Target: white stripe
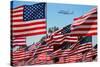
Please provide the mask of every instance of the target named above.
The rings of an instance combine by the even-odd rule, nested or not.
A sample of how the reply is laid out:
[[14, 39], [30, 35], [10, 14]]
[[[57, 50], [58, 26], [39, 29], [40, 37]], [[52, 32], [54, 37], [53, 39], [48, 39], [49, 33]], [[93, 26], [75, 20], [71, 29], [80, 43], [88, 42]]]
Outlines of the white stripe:
[[12, 16], [17, 15], [23, 14], [23, 12], [19, 12], [15, 13], [12, 13]]
[[85, 34], [88, 33], [86, 34], [93, 33], [97, 32], [97, 30], [96, 30], [93, 30], [89, 31], [74, 31], [70, 34]]
[[53, 36], [53, 38], [57, 38], [65, 36], [63, 35], [55, 35], [57, 36]]
[[[70, 40], [70, 39], [65, 39], [66, 38], [58, 39], [53, 41], [61, 41], [62, 39], [63, 41], [77, 42], [77, 40]], [[64, 40], [63, 40], [64, 39]]]
[[13, 27], [12, 30], [22, 30], [34, 28], [43, 27], [47, 25], [45, 24], [40, 24], [36, 25], [27, 26], [23, 27], [25, 26], [21, 27]]
[[65, 41], [73, 42], [77, 42], [79, 40], [67, 40]]
[[15, 43], [12, 45], [22, 45], [27, 43]]
[[40, 22], [46, 21], [46, 19], [39, 19], [35, 20], [27, 21], [20, 22], [16, 22], [12, 23], [12, 25], [16, 25], [27, 24], [31, 23]]
[[22, 32], [17, 33], [13, 33], [13, 35], [21, 35], [28, 34], [41, 32], [46, 31], [46, 29], [41, 29], [39, 30], [35, 30]]
[[77, 22], [76, 20], [72, 25], [72, 26], [77, 25], [79, 25], [83, 23], [88, 23], [95, 22], [93, 23], [97, 22], [97, 18], [96, 20], [82, 20]]
[[12, 20], [16, 20], [23, 19], [23, 16], [19, 16], [21, 17], [13, 17]]
[[[52, 44], [58, 41], [59, 44], [63, 43], [64, 41], [68, 41], [68, 42], [77, 42], [78, 40], [68, 40], [68, 39], [62, 38], [62, 39], [56, 39], [56, 40], [55, 39], [46, 43], [52, 43]], [[61, 40], [63, 40], [63, 42]], [[64, 39], [64, 40], [63, 39]], [[54, 41], [54, 42], [53, 41]], [[53, 43], [52, 42], [53, 42]], [[60, 42], [60, 43], [59, 42]]]
[[82, 52], [83, 51], [93, 49], [91, 48], [86, 48], [84, 49], [73, 52], [75, 53]]
[[80, 29], [81, 30], [80, 28], [86, 29], [87, 28], [91, 29], [92, 28], [97, 28], [97, 25], [79, 25], [81, 26], [76, 26], [71, 28], [72, 31], [76, 29]]
[[92, 45], [84, 45], [86, 46], [82, 46], [77, 49], [80, 49], [87, 48], [88, 47], [92, 47]]
[[65, 36], [68, 38], [73, 38], [78, 39], [78, 37], [74, 36]]
[[21, 42], [19, 41], [25, 41], [25, 39], [15, 39], [17, 40], [13, 40], [13, 42], [19, 42], [17, 41]]

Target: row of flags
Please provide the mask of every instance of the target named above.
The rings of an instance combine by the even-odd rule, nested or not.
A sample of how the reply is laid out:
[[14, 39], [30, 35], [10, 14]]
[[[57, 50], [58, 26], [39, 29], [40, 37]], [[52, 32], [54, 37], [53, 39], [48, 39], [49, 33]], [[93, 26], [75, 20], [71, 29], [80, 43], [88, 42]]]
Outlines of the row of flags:
[[[34, 61], [34, 64], [38, 64], [35, 62], [39, 61], [43, 61], [42, 62], [48, 59], [49, 57], [49, 61], [54, 60], [54, 58], [59, 57], [59, 58], [63, 57], [65, 59], [61, 60], [65, 62], [62, 63], [69, 63], [73, 61], [74, 62], [79, 62], [80, 59], [80, 63], [83, 59], [84, 56], [84, 59], [89, 58], [91, 58], [97, 55], [97, 49], [95, 49], [92, 45], [92, 41], [88, 40], [90, 41], [87, 41], [87, 37], [85, 37], [82, 42], [81, 40], [78, 45], [73, 47], [74, 48], [62, 49], [62, 47], [58, 48], [60, 49], [54, 50], [54, 47], [56, 46], [52, 45], [53, 46], [49, 45], [41, 45], [43, 44], [39, 45], [40, 46], [36, 49], [35, 50], [33, 46], [33, 49], [31, 50], [28, 49], [31, 47], [32, 49], [31, 45], [29, 48], [25, 49], [21, 49], [23, 48], [17, 50], [12, 53], [13, 54], [12, 57], [12, 62], [18, 61], [15, 63], [16, 65], [19, 64], [18, 62], [26, 61], [23, 63], [26, 64], [27, 62], [27, 65], [29, 65], [29, 63], [28, 64], [27, 61], [28, 60], [29, 60], [33, 58], [33, 60], [32, 61], [28, 61], [31, 62]], [[73, 46], [72, 44], [70, 47]], [[86, 54], [85, 56], [83, 55]], [[68, 45], [67, 43], [66, 45]], [[38, 60], [35, 60], [36, 59]], [[41, 65], [41, 62], [40, 63]]]
[[[39, 4], [29, 5], [25, 5], [14, 8], [11, 9], [11, 14], [12, 38], [12, 42], [13, 48], [17, 46], [20, 46], [20, 48], [15, 51], [12, 51], [12, 56], [11, 61], [13, 66], [28, 65], [39, 64], [44, 63], [42, 64], [53, 63], [66, 63], [77, 62], [88, 61], [92, 61], [94, 60], [93, 57], [97, 56], [97, 48], [94, 48], [92, 42], [92, 36], [97, 35], [97, 8], [95, 8], [91, 10], [87, 13], [83, 15], [80, 17], [74, 19], [73, 23], [66, 26], [61, 29], [58, 30], [48, 35], [46, 29], [47, 28], [46, 15], [46, 3], [37, 3]], [[26, 45], [26, 37], [30, 36], [41, 35], [43, 34], [47, 34], [46, 36], [42, 41], [43, 42], [38, 42], [29, 46]]]

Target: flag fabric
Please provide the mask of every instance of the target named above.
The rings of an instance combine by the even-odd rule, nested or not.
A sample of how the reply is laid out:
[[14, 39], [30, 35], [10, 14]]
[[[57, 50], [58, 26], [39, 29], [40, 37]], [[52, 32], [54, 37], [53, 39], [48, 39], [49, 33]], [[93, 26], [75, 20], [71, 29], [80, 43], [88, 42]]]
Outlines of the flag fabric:
[[12, 26], [12, 36], [17, 37], [22, 37], [31, 36], [43, 34], [46, 34], [46, 14], [45, 16], [46, 10], [46, 3], [37, 3], [39, 4], [29, 5], [25, 5], [14, 8], [11, 10], [11, 16], [12, 20], [11, 18]]
[[28, 50], [31, 51], [35, 50], [36, 49], [40, 46], [42, 45], [40, 44], [42, 43], [38, 42], [34, 44], [33, 44], [30, 46], [29, 46]]
[[81, 45], [78, 47], [76, 47], [78, 48], [72, 51], [74, 55], [75, 54], [79, 53], [89, 50], [93, 49], [92, 48], [92, 43], [91, 42], [85, 43]]
[[24, 37], [18, 37], [20, 38], [13, 37], [12, 41], [12, 45], [13, 47], [18, 46], [26, 46], [26, 38]]
[[70, 36], [59, 34], [55, 34], [57, 35], [51, 36], [53, 37], [49, 39], [49, 38], [46, 40], [47, 44], [51, 45], [60, 44], [65, 43], [63, 42], [68, 42], [72, 43], [72, 44], [77, 42], [78, 41], [78, 37], [76, 36]]
[[71, 29], [71, 24], [68, 25], [62, 28], [64, 29], [61, 29], [61, 33], [64, 34], [72, 32], [71, 31], [70, 27]]
[[62, 29], [58, 30], [54, 32], [50, 35], [49, 36], [49, 37], [44, 40], [48, 43], [46, 44], [52, 44], [50, 45], [57, 44], [61, 44], [65, 42], [69, 42], [72, 43], [72, 44], [77, 42], [78, 40], [78, 36], [71, 36], [66, 34], [71, 32], [70, 28], [71, 24], [66, 26]]
[[87, 37], [83, 37], [79, 42], [78, 45], [74, 45], [74, 47], [72, 48], [74, 48], [73, 52], [78, 53], [88, 50], [92, 49], [92, 36], [85, 36]]
[[62, 53], [62, 49], [57, 49], [59, 50], [53, 51], [50, 55], [53, 57], [59, 57]]
[[90, 58], [94, 56], [97, 56], [97, 50], [96, 49], [92, 50], [94, 49], [90, 50], [86, 55], [86, 58]]
[[53, 51], [53, 46], [42, 45], [36, 50], [36, 54], [39, 54], [51, 51]]
[[80, 17], [74, 19], [74, 23], [71, 25], [71, 34], [69, 35], [78, 36], [88, 36], [97, 35], [97, 8], [92, 9], [90, 12], [89, 12]]
[[82, 59], [82, 53], [80, 53], [73, 55], [69, 56], [65, 56], [64, 59], [65, 63], [69, 63], [78, 62]]
[[38, 57], [39, 60], [46, 60], [46, 55], [47, 57], [46, 53], [41, 53], [43, 54], [39, 54]]
[[32, 52], [26, 51], [24, 49], [20, 49], [12, 53], [12, 60], [14, 61], [18, 61], [27, 59], [32, 57]]

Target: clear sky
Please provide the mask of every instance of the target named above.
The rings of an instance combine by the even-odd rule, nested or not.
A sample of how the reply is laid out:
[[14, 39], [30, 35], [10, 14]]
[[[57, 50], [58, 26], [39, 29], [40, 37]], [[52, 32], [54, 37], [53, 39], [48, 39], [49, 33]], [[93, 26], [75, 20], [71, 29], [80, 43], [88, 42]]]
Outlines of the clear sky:
[[[86, 13], [91, 9], [95, 7], [96, 6], [88, 5], [79, 5], [65, 4], [50, 3], [48, 3], [47, 6], [47, 29], [50, 27], [56, 26], [60, 28], [61, 28], [69, 24], [73, 23], [73, 18], [78, 17]], [[41, 37], [45, 35], [38, 35], [36, 36], [27, 37], [27, 41], [26, 39], [27, 43], [27, 45], [30, 45], [34, 42], [38, 42], [38, 39], [39, 41]], [[31, 5], [36, 3], [34, 2], [27, 2], [23, 1], [25, 2], [19, 1], [15, 1], [17, 2], [13, 2], [13, 8], [18, 7], [16, 6], [27, 5]], [[71, 13], [69, 12], [74, 12], [71, 14], [62, 14], [57, 12], [63, 11], [61, 10]], [[93, 39], [93, 44], [95, 44], [97, 40], [96, 36], [94, 36]]]

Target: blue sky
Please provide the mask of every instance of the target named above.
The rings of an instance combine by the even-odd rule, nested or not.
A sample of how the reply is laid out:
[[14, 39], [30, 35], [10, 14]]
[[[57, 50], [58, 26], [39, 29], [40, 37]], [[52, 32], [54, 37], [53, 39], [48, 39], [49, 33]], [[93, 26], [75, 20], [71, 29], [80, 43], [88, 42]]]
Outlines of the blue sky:
[[[56, 26], [60, 28], [61, 28], [67, 25], [72, 23], [73, 22], [73, 18], [78, 17], [86, 13], [91, 9], [95, 7], [96, 6], [86, 5], [79, 5], [65, 4], [50, 3], [48, 3], [47, 6], [47, 29], [50, 27]], [[35, 36], [27, 37], [27, 44], [30, 45], [34, 42], [38, 42], [36, 41], [40, 40], [41, 37], [45, 35], [39, 35]], [[15, 1], [17, 2], [13, 2], [13, 8], [14, 8], [18, 6], [25, 5], [30, 5], [35, 4], [35, 2], [31, 2], [19, 1]], [[63, 10], [69, 12], [73, 12], [73, 14], [63, 14], [57, 13], [60, 11]], [[97, 40], [96, 36], [94, 36], [93, 39], [93, 44], [95, 44]]]

